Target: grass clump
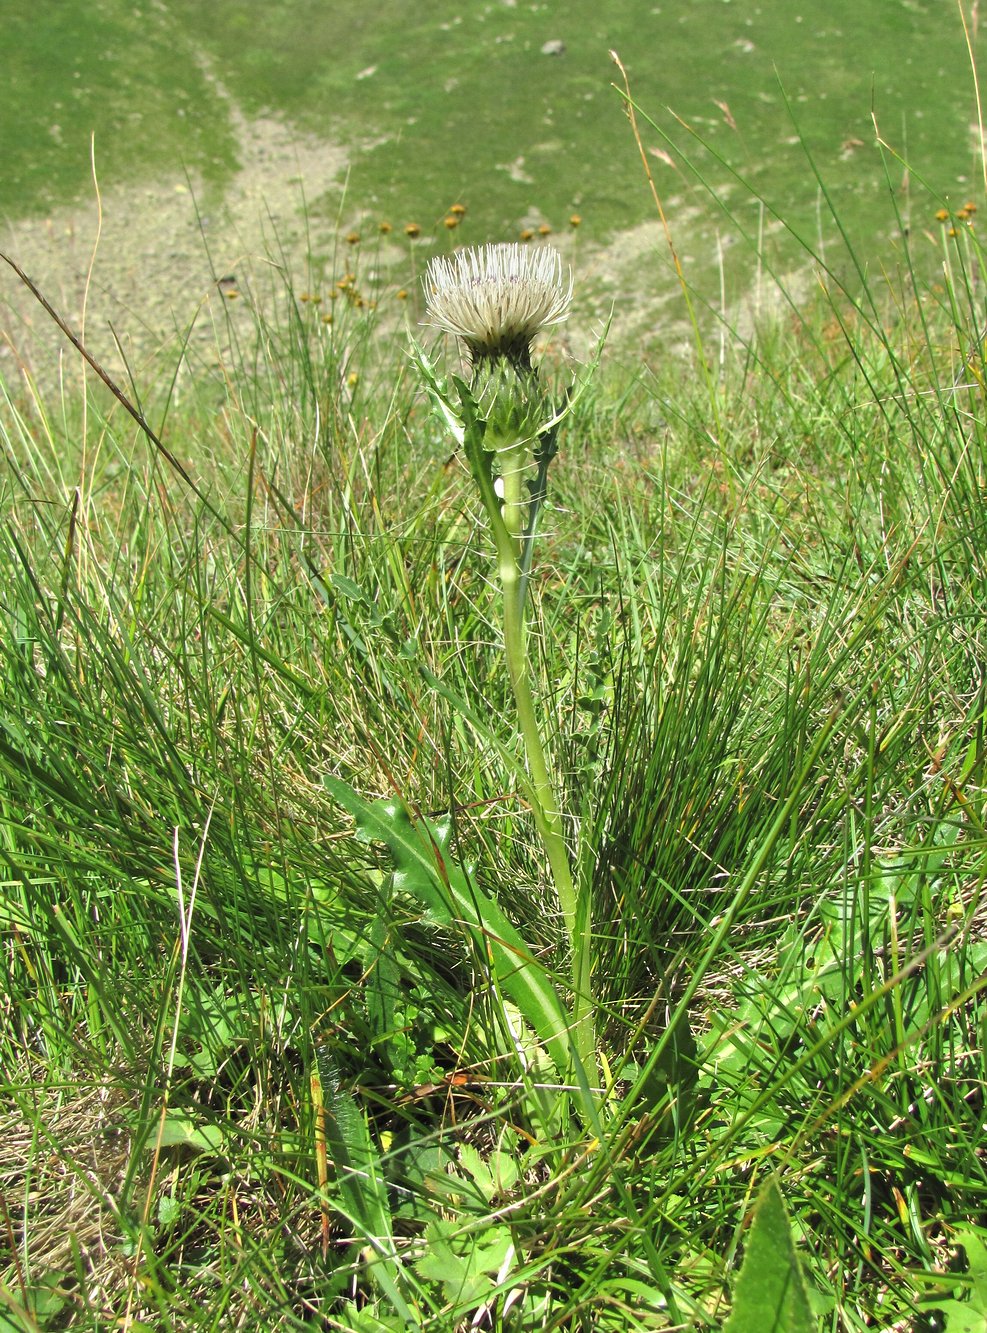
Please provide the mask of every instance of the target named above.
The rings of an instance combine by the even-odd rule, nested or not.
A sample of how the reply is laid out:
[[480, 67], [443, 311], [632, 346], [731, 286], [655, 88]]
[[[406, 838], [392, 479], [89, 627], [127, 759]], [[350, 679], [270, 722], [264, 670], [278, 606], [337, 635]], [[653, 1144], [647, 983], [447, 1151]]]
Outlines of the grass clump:
[[[163, 420], [167, 454], [97, 381], [58, 406], [9, 384], [1, 408], [0, 854], [4, 951], [3, 1317], [17, 1327], [336, 1328], [648, 1329], [719, 1326], [730, 1309], [751, 1201], [768, 1175], [779, 1176], [813, 1315], [831, 1329], [892, 1328], [982, 1299], [977, 1258], [987, 1176], [977, 1134], [983, 1101], [985, 561], [982, 310], [974, 232], [965, 233], [943, 284], [840, 290], [822, 271], [821, 296], [745, 338], [732, 334], [716, 374], [667, 360], [622, 371], [615, 356], [570, 407], [527, 585], [529, 677], [589, 944], [585, 971], [546, 869], [513, 713], [485, 510], [379, 313], [349, 277], [329, 320], [286, 279], [226, 345], [221, 377], [173, 385], [141, 418]], [[549, 1019], [572, 1012], [579, 988], [592, 997], [591, 1059], [557, 1059]], [[708, 350], [709, 326], [696, 311], [697, 357]]]

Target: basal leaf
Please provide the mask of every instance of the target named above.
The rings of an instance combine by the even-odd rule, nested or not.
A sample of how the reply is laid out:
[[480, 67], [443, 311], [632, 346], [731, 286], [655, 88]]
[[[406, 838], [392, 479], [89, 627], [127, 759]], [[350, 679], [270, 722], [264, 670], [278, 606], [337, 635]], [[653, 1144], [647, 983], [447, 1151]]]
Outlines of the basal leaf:
[[724, 1327], [724, 1333], [817, 1333], [817, 1324], [812, 1314], [804, 1279], [793, 1240], [791, 1227], [777, 1179], [772, 1176], [761, 1190], [748, 1237], [744, 1263], [737, 1281], [733, 1309]]
[[367, 801], [339, 779], [327, 777], [323, 780], [332, 797], [356, 819], [359, 836], [386, 844], [395, 865], [395, 886], [417, 898], [441, 925], [464, 928], [507, 997], [512, 1000], [547, 1050], [560, 1074], [568, 1068], [570, 1053], [568, 1030], [571, 1022], [552, 984], [517, 931], [496, 902], [478, 888], [452, 854], [450, 846], [451, 824], [447, 821], [432, 822], [420, 817], [413, 822], [403, 805], [395, 800]]
[[510, 1231], [504, 1226], [490, 1226], [480, 1233], [465, 1232], [454, 1222], [436, 1220], [430, 1222], [426, 1230], [427, 1252], [414, 1266], [423, 1278], [441, 1282], [447, 1300], [460, 1310], [471, 1308], [487, 1300], [493, 1289], [496, 1276], [511, 1254], [512, 1242]]
[[222, 1155], [225, 1142], [222, 1132], [217, 1125], [196, 1125], [192, 1120], [178, 1112], [168, 1113], [159, 1136], [152, 1136], [148, 1143], [149, 1148], [158, 1144], [162, 1147], [182, 1147], [194, 1152]]
[[359, 1242], [371, 1244], [378, 1253], [394, 1256], [394, 1243], [386, 1186], [376, 1148], [371, 1139], [365, 1115], [350, 1093], [343, 1089], [331, 1068], [326, 1068], [320, 1075], [325, 1112], [324, 1125], [326, 1144], [332, 1160], [344, 1211], [349, 1221], [357, 1228]]
[[966, 1257], [965, 1286], [968, 1290], [959, 1298], [931, 1301], [929, 1306], [945, 1318], [947, 1333], [983, 1333], [987, 1326], [987, 1249], [984, 1231], [970, 1227], [958, 1230], [954, 1238], [956, 1244], [962, 1246]]
[[518, 1179], [519, 1171], [515, 1158], [510, 1154], [496, 1149], [487, 1156], [481, 1156], [480, 1152], [470, 1144], [464, 1143], [460, 1149], [460, 1161], [463, 1169], [470, 1175], [487, 1204], [497, 1196], [505, 1193], [512, 1188]]

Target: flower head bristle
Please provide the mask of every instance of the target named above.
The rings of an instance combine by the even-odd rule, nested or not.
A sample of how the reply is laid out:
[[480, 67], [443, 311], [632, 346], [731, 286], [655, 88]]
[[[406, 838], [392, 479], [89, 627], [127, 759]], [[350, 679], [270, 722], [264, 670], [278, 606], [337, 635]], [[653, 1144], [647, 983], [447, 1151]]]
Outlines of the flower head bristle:
[[572, 296], [572, 275], [564, 270], [561, 256], [552, 247], [529, 248], [516, 244], [493, 244], [461, 250], [450, 256], [431, 259], [425, 276], [427, 323], [463, 339], [474, 363], [505, 358], [518, 368], [529, 368], [532, 341], [541, 330], [566, 320]]

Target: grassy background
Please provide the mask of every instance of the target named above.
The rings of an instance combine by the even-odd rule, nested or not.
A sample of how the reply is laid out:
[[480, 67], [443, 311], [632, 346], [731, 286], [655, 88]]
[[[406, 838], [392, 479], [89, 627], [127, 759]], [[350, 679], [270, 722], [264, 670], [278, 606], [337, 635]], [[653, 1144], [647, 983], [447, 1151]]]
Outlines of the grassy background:
[[[843, 219], [869, 260], [886, 253], [889, 220], [874, 173], [872, 115], [910, 163], [911, 179], [893, 181], [904, 194], [929, 177], [956, 203], [977, 177], [976, 112], [962, 30], [953, 10], [912, 2], [832, 0], [823, 14], [768, 0], [754, 10], [720, 0], [671, 7], [635, 0], [605, 9], [586, 0], [557, 4], [408, 5], [382, 0], [372, 10], [350, 2], [219, 0], [207, 7], [184, 0], [137, 9], [121, 0], [70, 1], [34, 14], [10, 0], [0, 10], [9, 38], [8, 78], [0, 94], [0, 152], [5, 163], [4, 216], [27, 216], [91, 193], [90, 135], [103, 188], [159, 182], [167, 192], [186, 169], [207, 187], [229, 184], [243, 155], [242, 131], [266, 117], [352, 150], [347, 202], [354, 214], [436, 227], [457, 198], [470, 207], [471, 242], [493, 239], [541, 220], [561, 230], [575, 208], [595, 240], [650, 218], [650, 204], [639, 188], [639, 163], [620, 116], [608, 51], [615, 48], [627, 64], [635, 91], [670, 133], [678, 118], [715, 150], [702, 158], [705, 175], [738, 211], [749, 207], [716, 158], [750, 178], [760, 194], [786, 200], [788, 221], [816, 240], [818, 195], [799, 136], [824, 166]], [[335, 218], [339, 183], [309, 174], [304, 189]], [[656, 162], [667, 195], [685, 190], [683, 175]], [[540, 53], [551, 40], [566, 46], [558, 58]], [[702, 212], [690, 224], [707, 235]]]
[[[537, 685], [574, 842], [593, 885], [597, 1027], [606, 1094], [592, 1125], [554, 1084], [538, 1043], [491, 984], [486, 959], [464, 932], [424, 911], [322, 786], [324, 774], [452, 822], [450, 854], [507, 912], [550, 979], [567, 975], [556, 911], [509, 760], [516, 747], [488, 547], [469, 480], [411, 378], [403, 345], [347, 282], [328, 322], [284, 257], [240, 293], [255, 322], [220, 327], [221, 374], [141, 389], [143, 408], [196, 483], [191, 487], [97, 382], [44, 397], [27, 381], [7, 384], [1, 407], [0, 853], [5, 980], [0, 1188], [7, 1241], [0, 1319], [13, 1327], [377, 1329], [648, 1329], [719, 1326], [730, 1309], [750, 1205], [764, 1177], [779, 1171], [816, 1315], [827, 1329], [920, 1327], [934, 1309], [984, 1300], [976, 1247], [987, 1183], [979, 1137], [984, 1081], [984, 607], [987, 597], [981, 257], [972, 215], [943, 235], [938, 283], [910, 274], [845, 292], [819, 264], [817, 294], [748, 333], [699, 331], [692, 359], [604, 367], [566, 428], [533, 583]], [[544, 371], [564, 384], [569, 372], [549, 348]]]

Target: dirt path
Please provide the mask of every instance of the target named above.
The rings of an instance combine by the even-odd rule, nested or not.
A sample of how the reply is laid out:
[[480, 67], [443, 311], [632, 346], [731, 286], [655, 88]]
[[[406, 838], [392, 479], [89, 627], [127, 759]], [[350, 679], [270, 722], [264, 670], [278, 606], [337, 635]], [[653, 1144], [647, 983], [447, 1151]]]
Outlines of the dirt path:
[[[193, 344], [204, 348], [215, 339], [209, 310], [222, 296], [215, 279], [244, 272], [246, 266], [262, 262], [280, 246], [293, 258], [329, 243], [330, 227], [304, 215], [304, 201], [341, 187], [348, 156], [342, 147], [296, 134], [274, 119], [248, 122], [239, 117], [240, 170], [223, 196], [178, 174], [171, 180], [131, 187], [116, 186], [101, 193], [101, 216], [95, 200], [5, 227], [1, 247], [14, 258], [76, 331], [84, 331], [92, 352], [117, 374], [125, 357], [133, 368], [177, 348], [184, 331], [194, 323]], [[10, 381], [23, 365], [44, 383], [63, 355], [76, 356], [32, 296], [5, 265], [0, 278], [0, 372]]]
[[[230, 104], [240, 143], [240, 170], [223, 194], [182, 176], [139, 186], [115, 186], [102, 192], [101, 217], [95, 201], [59, 209], [46, 218], [16, 222], [1, 230], [3, 249], [15, 259], [114, 376], [132, 372], [140, 383], [157, 383], [179, 363], [179, 349], [191, 329], [181, 375], [221, 360], [229, 335], [226, 318], [246, 332], [253, 319], [245, 305], [228, 300], [229, 276], [259, 292], [274, 255], [284, 255], [304, 289], [307, 255], [323, 260], [341, 247], [344, 268], [350, 257], [340, 237], [353, 222], [343, 207], [341, 228], [326, 200], [345, 200], [346, 148], [298, 133], [275, 119], [247, 120]], [[658, 221], [642, 224], [596, 245], [577, 230], [552, 238], [575, 269], [578, 301], [562, 340], [577, 359], [585, 359], [612, 308], [611, 354], [639, 357], [649, 348], [662, 357], [688, 346], [687, 323]], [[78, 357], [32, 296], [5, 265], [0, 273], [0, 374], [12, 385], [26, 372], [45, 388], [78, 373]], [[409, 286], [412, 305], [380, 304], [383, 330], [413, 313], [416, 277], [399, 219], [392, 234], [381, 239], [376, 218], [363, 221], [363, 245], [351, 254], [369, 284], [369, 293]], [[434, 238], [423, 235], [417, 243], [423, 255]]]

